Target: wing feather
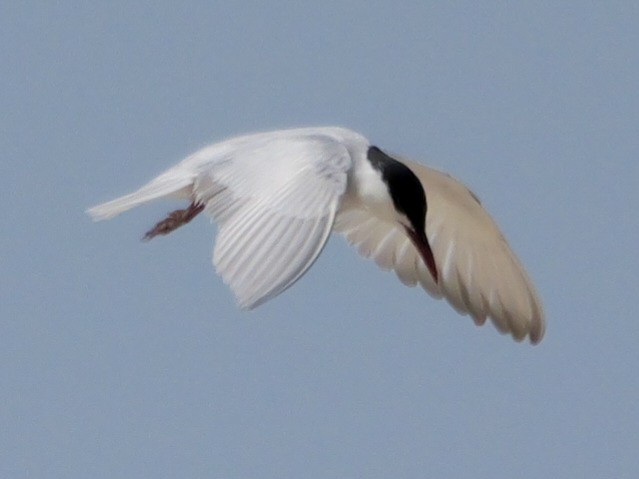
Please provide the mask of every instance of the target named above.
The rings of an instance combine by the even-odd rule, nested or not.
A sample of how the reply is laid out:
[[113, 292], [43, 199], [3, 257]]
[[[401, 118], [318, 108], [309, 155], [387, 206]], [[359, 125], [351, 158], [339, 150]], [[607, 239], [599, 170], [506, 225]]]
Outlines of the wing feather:
[[364, 210], [350, 210], [339, 215], [334, 229], [344, 234], [363, 256], [371, 258], [383, 269], [394, 269], [401, 282], [410, 286], [419, 284], [434, 297], [444, 297], [461, 314], [470, 314], [476, 324], [482, 325], [489, 317], [499, 331], [510, 334], [518, 341], [528, 336], [533, 344], [542, 340], [544, 329], [544, 317], [540, 301], [528, 276], [493, 220], [474, 195], [463, 185], [448, 175], [409, 160], [401, 159], [419, 178], [425, 189], [428, 205], [426, 231], [440, 275], [440, 282], [436, 284], [409, 238], [400, 228], [376, 219]]
[[416, 264], [418, 259], [414, 252], [415, 248], [410, 241], [404, 241], [396, 235], [394, 239], [398, 242], [396, 257], [396, 263], [395, 270], [398, 277], [402, 283], [408, 286], [415, 286], [418, 281], [417, 265]]
[[314, 262], [322, 250], [331, 232], [340, 199], [346, 189], [347, 173], [351, 165], [350, 155], [341, 143], [320, 135], [295, 138], [277, 138], [257, 144], [244, 145], [244, 149], [236, 152], [226, 160], [210, 166], [195, 183], [194, 192], [220, 226], [212, 259], [217, 271], [235, 294], [241, 308], [251, 309], [281, 293], [301, 277]]
[[[312, 219], [302, 219], [282, 216], [263, 210], [254, 223], [248, 223], [246, 228], [233, 230], [229, 235], [223, 226], [217, 237], [214, 255], [214, 263], [218, 272], [236, 295], [240, 307], [248, 309], [253, 308], [277, 295], [289, 287], [306, 272], [319, 255], [331, 231], [334, 213]], [[270, 234], [260, 234], [266, 230]]]

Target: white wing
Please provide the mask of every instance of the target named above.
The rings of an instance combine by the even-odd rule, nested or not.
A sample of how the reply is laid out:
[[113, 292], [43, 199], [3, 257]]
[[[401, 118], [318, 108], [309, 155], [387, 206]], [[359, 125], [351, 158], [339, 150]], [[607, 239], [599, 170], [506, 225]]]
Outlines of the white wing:
[[500, 332], [510, 332], [517, 341], [529, 336], [532, 343], [537, 343], [542, 339], [544, 331], [544, 317], [541, 304], [527, 275], [493, 220], [476, 198], [466, 187], [448, 175], [409, 160], [401, 159], [420, 178], [426, 193], [428, 206], [426, 231], [439, 273], [439, 283], [435, 284], [428, 270], [410, 240], [401, 229], [375, 219], [362, 210], [351, 210], [338, 216], [334, 229], [345, 234], [348, 241], [356, 246], [362, 255], [374, 259], [381, 268], [394, 270], [403, 283], [412, 286], [418, 283], [434, 297], [445, 297], [456, 310], [463, 314], [469, 313], [477, 324], [482, 325], [488, 316]]
[[175, 197], [205, 204], [207, 212], [214, 216], [220, 227], [212, 260], [217, 270], [235, 293], [241, 308], [252, 308], [282, 292], [303, 275], [320, 253], [331, 231], [340, 199], [346, 188], [348, 171], [352, 163], [349, 147], [356, 148], [367, 143], [366, 139], [352, 131], [336, 127], [322, 127], [275, 131], [237, 137], [202, 148], [132, 193], [89, 209], [88, 213], [96, 220], [108, 219], [137, 206], [162, 197]]
[[226, 159], [211, 164], [196, 179], [192, 189], [195, 200], [205, 204], [207, 211], [215, 218], [219, 225], [213, 259], [216, 269], [235, 294], [241, 308], [253, 308], [284, 291], [305, 273], [322, 250], [332, 229], [340, 198], [346, 189], [347, 173], [351, 166], [351, 157], [343, 145], [327, 136], [312, 135], [293, 137], [264, 137], [262, 141], [250, 142], [237, 148]]

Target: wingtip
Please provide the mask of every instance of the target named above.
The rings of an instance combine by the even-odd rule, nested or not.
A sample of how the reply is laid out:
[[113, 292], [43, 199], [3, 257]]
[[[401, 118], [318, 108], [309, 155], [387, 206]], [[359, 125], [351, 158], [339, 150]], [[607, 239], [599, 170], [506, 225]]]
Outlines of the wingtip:
[[523, 331], [523, 334], [516, 334], [515, 330], [511, 329], [510, 333], [514, 340], [518, 342], [521, 342], [527, 338], [529, 339], [530, 344], [534, 346], [539, 344], [542, 340], [544, 336], [545, 330], [545, 324], [543, 316], [535, 317], [531, 320], [527, 329]]
[[544, 337], [545, 333], [545, 321], [543, 317], [539, 317], [533, 324], [533, 326], [529, 333], [530, 341], [532, 345], [536, 345], [540, 343]]
[[235, 293], [236, 304], [239, 310], [246, 312], [250, 312], [268, 300], [268, 298], [241, 298]]
[[545, 320], [543, 314], [534, 317], [523, 325], [522, 323], [518, 328], [514, 327], [515, 323], [511, 321], [504, 323], [495, 320], [493, 315], [478, 315], [475, 313], [468, 313], [462, 310], [461, 314], [469, 314], [477, 327], [481, 327], [487, 322], [488, 317], [497, 331], [504, 335], [510, 335], [515, 342], [520, 343], [528, 339], [531, 345], [536, 345], [540, 343], [544, 337], [545, 331]]
[[545, 315], [542, 304], [537, 295], [533, 290], [532, 302], [533, 310], [532, 318], [530, 322], [529, 335], [530, 341], [532, 345], [536, 345], [540, 343], [544, 337], [546, 328], [546, 324]]

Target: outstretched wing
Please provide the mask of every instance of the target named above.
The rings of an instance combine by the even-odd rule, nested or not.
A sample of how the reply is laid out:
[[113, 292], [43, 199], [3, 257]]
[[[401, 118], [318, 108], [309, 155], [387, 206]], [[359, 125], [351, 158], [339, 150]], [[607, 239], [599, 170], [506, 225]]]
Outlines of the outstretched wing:
[[400, 228], [380, 221], [361, 210], [352, 210], [338, 216], [335, 226], [336, 230], [344, 233], [349, 242], [355, 245], [363, 256], [373, 258], [381, 268], [394, 270], [403, 283], [412, 286], [418, 283], [434, 297], [445, 297], [456, 310], [463, 314], [470, 314], [479, 326], [489, 317], [500, 332], [509, 332], [517, 341], [529, 336], [532, 343], [537, 343], [542, 339], [544, 331], [544, 317], [541, 304], [529, 278], [492, 218], [472, 193], [462, 184], [450, 176], [412, 161], [401, 159], [418, 177], [422, 183], [427, 197], [426, 233], [433, 252], [439, 275], [439, 282], [435, 283], [411, 241]]
[[299, 279], [314, 262], [323, 248], [332, 229], [340, 198], [346, 190], [347, 173], [351, 166], [351, 158], [346, 148], [339, 142], [323, 135], [296, 135], [285, 137], [264, 137], [258, 141], [247, 142], [228, 154], [223, 160], [212, 163], [198, 175], [193, 186], [194, 199], [203, 204], [219, 225], [213, 259], [217, 271], [234, 292], [240, 307], [250, 309], [281, 293]]

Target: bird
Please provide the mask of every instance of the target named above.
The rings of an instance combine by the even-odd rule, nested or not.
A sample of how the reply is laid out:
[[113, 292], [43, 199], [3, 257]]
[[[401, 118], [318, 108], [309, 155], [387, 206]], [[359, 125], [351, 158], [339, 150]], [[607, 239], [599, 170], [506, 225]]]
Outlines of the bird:
[[499, 333], [508, 333], [518, 342], [528, 338], [531, 344], [538, 344], [544, 336], [545, 320], [541, 301], [528, 275], [497, 225], [475, 194], [457, 179], [436, 169], [385, 151], [374, 145], [363, 134], [341, 127], [307, 127], [247, 134], [215, 143], [198, 150], [135, 191], [87, 210], [94, 221], [108, 219], [132, 208], [160, 198], [174, 198], [188, 201], [188, 207], [171, 212], [144, 235], [144, 240], [168, 234], [205, 211], [218, 226], [213, 255], [214, 268], [234, 294], [239, 308], [250, 310], [280, 294], [299, 280], [318, 258], [332, 232], [340, 233], [363, 257], [373, 259], [383, 270], [393, 270], [401, 282], [409, 287], [419, 285], [434, 298], [445, 298], [458, 313], [470, 315], [477, 325], [483, 325], [489, 317]]

